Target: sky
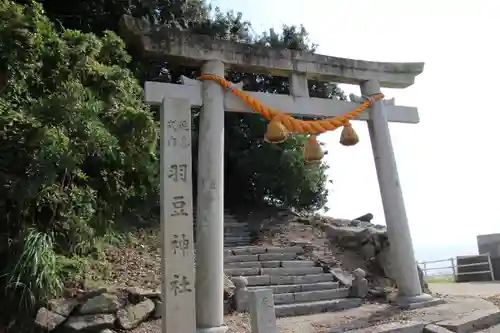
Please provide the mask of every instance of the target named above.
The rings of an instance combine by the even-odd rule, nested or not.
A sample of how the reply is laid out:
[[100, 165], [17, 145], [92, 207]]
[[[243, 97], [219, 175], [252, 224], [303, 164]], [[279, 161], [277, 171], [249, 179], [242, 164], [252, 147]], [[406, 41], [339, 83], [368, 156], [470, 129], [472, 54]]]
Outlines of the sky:
[[[319, 45], [317, 53], [333, 56], [363, 60], [397, 62], [425, 62], [424, 72], [417, 77], [414, 85], [405, 89], [383, 89], [386, 98], [395, 98], [396, 104], [419, 107], [420, 124], [389, 124], [417, 260], [436, 260], [462, 255], [477, 253], [476, 234], [500, 233], [499, 195], [500, 183], [500, 160], [495, 148], [500, 142], [500, 105], [494, 101], [500, 90], [500, 68], [495, 65], [500, 57], [500, 49], [498, 45], [500, 0], [419, 0], [342, 0], [211, 0], [214, 6], [243, 13], [243, 18], [250, 21], [256, 34], [274, 28], [279, 32], [283, 25], [304, 25], [310, 34], [311, 41]], [[352, 123], [360, 138], [360, 143], [352, 148], [339, 145], [340, 130], [319, 136], [329, 153], [325, 157], [329, 165], [328, 176], [333, 182], [330, 188], [328, 215], [339, 218], [353, 218], [369, 212], [375, 215], [374, 223], [385, 224], [383, 210], [366, 122], [357, 121]], [[359, 94], [359, 87], [351, 85], [340, 85], [345, 92]]]

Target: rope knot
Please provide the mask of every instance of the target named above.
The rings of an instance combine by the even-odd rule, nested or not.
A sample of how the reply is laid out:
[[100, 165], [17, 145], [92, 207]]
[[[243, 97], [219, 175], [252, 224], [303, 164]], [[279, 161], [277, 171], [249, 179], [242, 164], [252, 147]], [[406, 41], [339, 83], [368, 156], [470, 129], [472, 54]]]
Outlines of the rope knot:
[[369, 101], [370, 105], [373, 105], [374, 101], [375, 103], [375, 98], [372, 96], [370, 96], [362, 95], [362, 97], [365, 101]]

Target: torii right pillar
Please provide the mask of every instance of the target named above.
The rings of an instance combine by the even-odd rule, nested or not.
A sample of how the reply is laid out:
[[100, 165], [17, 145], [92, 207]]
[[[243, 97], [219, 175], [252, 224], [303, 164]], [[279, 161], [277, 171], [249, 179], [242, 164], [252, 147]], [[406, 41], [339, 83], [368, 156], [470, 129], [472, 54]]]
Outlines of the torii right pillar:
[[[396, 302], [402, 306], [431, 300], [433, 296], [423, 293], [421, 286], [413, 248], [412, 240], [402, 192], [394, 153], [392, 144], [387, 116], [384, 109], [384, 104], [383, 100], [376, 100], [370, 108], [369, 113], [368, 127], [378, 179], [390, 245], [390, 257], [395, 267], [394, 273], [399, 292]], [[379, 81], [371, 80], [360, 84], [362, 94], [368, 97], [381, 93]]]

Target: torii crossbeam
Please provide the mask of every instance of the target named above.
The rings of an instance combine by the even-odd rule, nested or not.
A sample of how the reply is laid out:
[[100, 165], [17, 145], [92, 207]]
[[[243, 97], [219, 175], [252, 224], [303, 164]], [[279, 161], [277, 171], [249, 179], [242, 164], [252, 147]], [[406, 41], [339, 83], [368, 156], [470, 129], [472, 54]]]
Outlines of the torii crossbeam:
[[[372, 96], [380, 93], [380, 87], [405, 88], [413, 84], [416, 76], [423, 72], [424, 63], [384, 63], [338, 58], [291, 50], [278, 50], [228, 41], [214, 40], [207, 36], [196, 35], [160, 27], [152, 27], [130, 17], [123, 17], [121, 23], [122, 33], [127, 42], [140, 49], [145, 57], [172, 61], [188, 65], [201, 66], [202, 74], [213, 74], [223, 78], [226, 69], [290, 77], [291, 96], [287, 96], [253, 92], [249, 93], [265, 104], [292, 114], [326, 116], [340, 115], [355, 108], [358, 103], [309, 97], [307, 79], [359, 85], [364, 96]], [[153, 82], [146, 82], [145, 89], [146, 103], [162, 106], [162, 134], [172, 136], [174, 128], [166, 123], [166, 114], [177, 118], [178, 123], [186, 121], [190, 107], [202, 107], [199, 136], [196, 265], [196, 316], [197, 332], [225, 332], [226, 328], [223, 323], [223, 179], [224, 111], [237, 112], [251, 112], [250, 108], [215, 82], [207, 81], [185, 80], [183, 85]], [[388, 122], [419, 123], [418, 111], [415, 107], [395, 106], [380, 100], [374, 102], [368, 112], [363, 113], [356, 119], [367, 120], [391, 248], [391, 259], [398, 269], [396, 278], [399, 289], [399, 301], [406, 304], [428, 300], [432, 297], [422, 293], [416, 265], [411, 236], [404, 203], [389, 129]], [[191, 333], [194, 319], [191, 315], [194, 296], [184, 292], [185, 300], [164, 313], [164, 328], [170, 333]], [[179, 302], [167, 297], [174, 297], [165, 290], [170, 288], [172, 281], [167, 280], [168, 276], [193, 264], [191, 256], [191, 262], [182, 263], [173, 259], [171, 266], [166, 262], [164, 276], [164, 296], [167, 302]], [[172, 246], [165, 232], [163, 257], [164, 263], [172, 254]], [[188, 165], [185, 175], [191, 176], [191, 159], [186, 155], [181, 164]], [[162, 177], [168, 177], [166, 160], [171, 161], [176, 157], [163, 158]], [[171, 213], [173, 201], [168, 203], [163, 195], [162, 209]], [[175, 225], [174, 221], [166, 214], [162, 214], [162, 225]], [[163, 141], [162, 152], [172, 155], [175, 151]], [[183, 185], [181, 192], [186, 196], [189, 191], [190, 180]], [[188, 326], [179, 326], [178, 321], [192, 321]], [[189, 207], [191, 201], [187, 200], [183, 203]], [[166, 185], [162, 181], [162, 194]], [[186, 275], [193, 271], [188, 269]]]

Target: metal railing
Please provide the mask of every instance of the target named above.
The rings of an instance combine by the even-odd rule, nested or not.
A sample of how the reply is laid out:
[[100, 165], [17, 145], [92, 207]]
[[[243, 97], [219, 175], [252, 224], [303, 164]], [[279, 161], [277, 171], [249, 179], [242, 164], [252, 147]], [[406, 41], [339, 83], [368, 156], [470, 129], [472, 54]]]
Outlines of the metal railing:
[[[424, 277], [429, 277], [428, 271], [437, 270], [451, 269], [453, 276], [454, 280], [456, 280], [458, 275], [479, 274], [490, 274], [493, 282], [494, 280], [494, 273], [490, 254], [482, 254], [478, 255], [458, 256], [456, 258], [452, 258], [439, 260], [429, 261], [421, 261], [417, 263], [422, 270]], [[476, 258], [479, 257], [485, 257], [485, 261], [483, 262], [468, 264], [457, 264], [457, 259]], [[459, 272], [458, 268], [467, 267], [483, 266], [488, 264], [489, 270], [474, 271], [468, 272]], [[429, 267], [427, 266], [430, 264], [444, 263], [445, 262], [449, 263], [449, 266]], [[441, 274], [433, 274], [432, 276], [448, 275], [450, 273], [445, 273]]]

